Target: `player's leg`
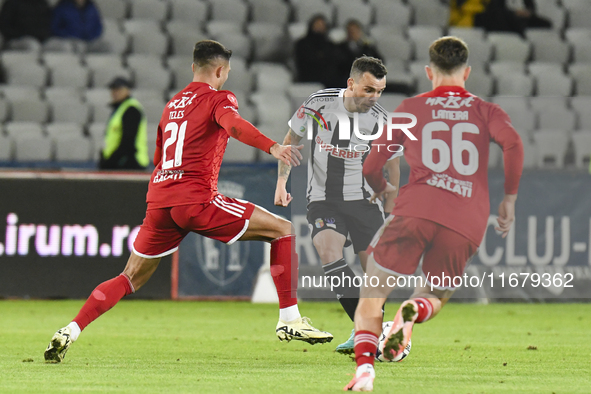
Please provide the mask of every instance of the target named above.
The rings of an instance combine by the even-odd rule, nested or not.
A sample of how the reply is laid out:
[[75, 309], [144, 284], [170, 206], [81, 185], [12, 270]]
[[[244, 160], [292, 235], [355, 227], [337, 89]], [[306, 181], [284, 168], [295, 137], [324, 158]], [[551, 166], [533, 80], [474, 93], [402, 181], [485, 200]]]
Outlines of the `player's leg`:
[[[149, 279], [157, 268], [162, 256], [172, 253], [177, 249], [178, 245], [186, 233], [175, 226], [166, 210], [146, 211], [146, 216], [135, 241], [134, 246], [123, 273], [118, 276], [100, 284], [95, 288], [75, 318], [66, 326], [56, 332], [52, 338], [44, 354], [45, 360], [53, 362], [61, 362], [70, 346], [87, 326], [118, 303], [124, 297], [140, 289]], [[153, 230], [159, 228], [158, 232]]]
[[253, 240], [259, 240], [270, 242], [271, 248], [270, 268], [272, 277], [275, 284], [279, 300], [280, 312], [279, 320], [275, 330], [279, 339], [289, 341], [293, 339], [305, 341], [312, 344], [330, 342], [333, 338], [332, 334], [313, 328], [309, 319], [300, 315], [297, 303], [298, 269], [298, 257], [295, 251], [295, 239], [292, 223], [256, 205], [249, 220], [247, 231], [238, 239], [242, 241]]
[[379, 281], [365, 282], [361, 288], [359, 303], [355, 315], [355, 328], [354, 347], [356, 366], [356, 370], [355, 377], [345, 386], [344, 390], [363, 391], [371, 391], [373, 388], [373, 381], [375, 377], [374, 364], [377, 351], [379, 337], [382, 331], [382, 323], [383, 317], [382, 308], [389, 294], [393, 289], [393, 285], [396, 281], [387, 281], [391, 275], [377, 268], [371, 254], [367, 260], [366, 273], [368, 278], [378, 278]]

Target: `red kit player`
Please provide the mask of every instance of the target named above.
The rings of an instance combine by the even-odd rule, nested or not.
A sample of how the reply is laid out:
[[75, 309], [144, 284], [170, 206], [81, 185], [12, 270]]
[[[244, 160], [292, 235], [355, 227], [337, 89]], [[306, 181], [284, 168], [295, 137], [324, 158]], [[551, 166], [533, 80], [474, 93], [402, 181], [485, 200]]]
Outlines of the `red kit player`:
[[280, 316], [276, 329], [277, 336], [282, 340], [298, 339], [312, 344], [332, 341], [332, 334], [314, 329], [307, 318], [300, 316], [296, 299], [298, 263], [294, 248], [295, 239], [291, 223], [247, 201], [229, 198], [219, 193], [217, 188], [218, 174], [229, 137], [233, 137], [244, 143], [262, 150], [287, 164], [299, 165], [301, 146], [283, 146], [266, 137], [247, 121], [239, 117], [237, 99], [231, 92], [220, 90], [229, 76], [231, 52], [218, 42], [206, 40], [195, 44], [193, 56], [193, 82], [173, 97], [166, 106], [158, 127], [157, 146], [154, 159], [156, 166], [151, 178], [147, 195], [148, 206], [145, 218], [133, 246], [133, 251], [122, 274], [99, 285], [92, 293], [78, 314], [70, 324], [55, 333], [45, 353], [45, 360], [61, 362], [71, 344], [85, 327], [116, 304], [121, 298], [136, 291], [147, 282], [156, 269], [161, 258], [176, 251], [181, 241], [190, 231], [230, 244], [236, 241], [259, 240], [271, 243], [271, 271], [279, 298]]
[[[443, 37], [433, 42], [429, 49], [430, 65], [425, 69], [433, 85], [432, 91], [404, 100], [395, 112], [415, 114], [417, 121], [408, 134], [400, 130], [393, 130], [389, 139], [386, 130], [376, 142], [364, 164], [363, 172], [377, 199], [394, 188], [383, 179], [382, 170], [391, 153], [375, 144], [399, 144], [404, 146], [404, 154], [411, 170], [408, 184], [401, 188], [391, 215], [376, 235], [368, 249], [367, 275], [378, 277], [379, 283], [368, 284], [361, 289], [361, 297], [355, 316], [355, 355], [357, 366], [355, 378], [343, 389], [357, 391], [372, 391], [375, 374], [373, 366], [379, 336], [382, 331], [382, 307], [397, 278], [414, 274], [422, 257], [423, 284], [416, 287], [410, 299], [402, 303], [381, 351], [386, 359], [394, 359], [409, 343], [414, 323], [422, 323], [434, 317], [455, 291], [452, 280], [443, 283], [440, 279], [462, 276], [467, 263], [475, 253], [484, 236], [490, 211], [487, 172], [490, 141], [494, 141], [503, 148], [505, 176], [505, 196], [499, 207], [498, 230], [506, 236], [514, 219], [515, 202], [523, 163], [523, 146], [506, 113], [497, 105], [488, 103], [466, 91], [464, 87], [470, 72], [468, 64], [468, 48], [463, 41], [455, 37]], [[408, 123], [408, 119], [400, 119], [392, 124]]]

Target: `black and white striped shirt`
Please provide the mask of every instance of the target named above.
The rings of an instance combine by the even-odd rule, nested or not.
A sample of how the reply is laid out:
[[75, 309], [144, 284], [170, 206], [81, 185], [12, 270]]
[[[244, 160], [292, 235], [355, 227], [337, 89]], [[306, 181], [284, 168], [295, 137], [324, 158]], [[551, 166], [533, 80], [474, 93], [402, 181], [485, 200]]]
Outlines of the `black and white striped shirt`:
[[[308, 202], [319, 201], [348, 201], [361, 200], [370, 198], [373, 192], [362, 175], [363, 163], [367, 155], [372, 142], [358, 138], [353, 131], [354, 118], [358, 116], [358, 124], [360, 133], [366, 135], [373, 135], [379, 131], [380, 118], [384, 119], [382, 125], [387, 125], [386, 115], [387, 111], [377, 103], [366, 113], [351, 113], [344, 108], [344, 93], [346, 89], [324, 89], [310, 95], [292, 117], [288, 123], [293, 132], [304, 138], [311, 137], [311, 149], [308, 164], [308, 173], [307, 196]], [[339, 127], [343, 127], [337, 114], [331, 111], [346, 115], [349, 119], [349, 139], [340, 139], [339, 132]], [[392, 158], [403, 155], [395, 153]]]

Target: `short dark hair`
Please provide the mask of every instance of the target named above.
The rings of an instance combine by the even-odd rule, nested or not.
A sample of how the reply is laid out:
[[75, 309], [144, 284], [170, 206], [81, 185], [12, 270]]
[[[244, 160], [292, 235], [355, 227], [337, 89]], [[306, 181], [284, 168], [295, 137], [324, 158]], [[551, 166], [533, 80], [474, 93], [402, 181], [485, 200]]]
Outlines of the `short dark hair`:
[[378, 79], [384, 78], [387, 74], [387, 70], [381, 59], [364, 55], [356, 59], [353, 63], [350, 73], [350, 78], [355, 78], [362, 75], [364, 72], [368, 72]]
[[460, 38], [452, 36], [446, 36], [436, 40], [430, 45], [429, 50], [430, 63], [443, 73], [451, 74], [461, 67], [467, 65], [469, 52], [467, 44]]
[[232, 55], [232, 51], [226, 48], [220, 43], [216, 41], [210, 40], [203, 40], [196, 43], [194, 48], [193, 55], [193, 62], [196, 66], [203, 67], [209, 65], [214, 61], [218, 59], [222, 59], [229, 61]]

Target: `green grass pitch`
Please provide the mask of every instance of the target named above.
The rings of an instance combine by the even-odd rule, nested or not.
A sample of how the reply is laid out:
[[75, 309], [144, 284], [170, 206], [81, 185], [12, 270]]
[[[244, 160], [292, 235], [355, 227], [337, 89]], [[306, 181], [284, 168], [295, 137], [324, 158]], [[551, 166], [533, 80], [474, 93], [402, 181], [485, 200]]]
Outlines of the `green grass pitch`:
[[[335, 334], [334, 343], [312, 346], [301, 342], [280, 343], [274, 335], [278, 315], [276, 306], [233, 302], [123, 301], [88, 327], [70, 349], [63, 364], [44, 364], [43, 352], [54, 332], [69, 322], [81, 306], [83, 301], [0, 301], [0, 393], [266, 393], [337, 393], [350, 380], [355, 364], [347, 357], [334, 353], [335, 346], [348, 338], [352, 325], [337, 303], [300, 303], [300, 310], [312, 319], [315, 326]], [[438, 317], [427, 323], [415, 326], [412, 351], [407, 359], [400, 363], [376, 364], [375, 393], [591, 393], [591, 304], [448, 304]], [[387, 314], [391, 319], [399, 304], [387, 304]]]

